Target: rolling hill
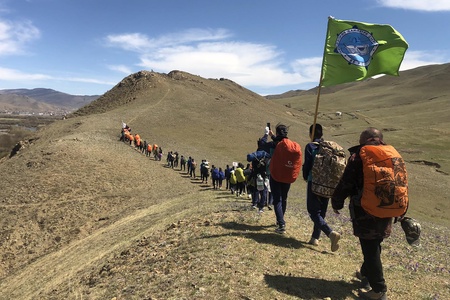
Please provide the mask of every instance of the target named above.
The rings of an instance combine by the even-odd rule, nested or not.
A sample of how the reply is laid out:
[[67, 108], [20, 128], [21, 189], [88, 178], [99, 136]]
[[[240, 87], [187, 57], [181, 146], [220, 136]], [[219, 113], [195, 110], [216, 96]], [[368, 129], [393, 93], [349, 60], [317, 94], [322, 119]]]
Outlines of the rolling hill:
[[[155, 161], [119, 140], [121, 121], [125, 122], [147, 142], [160, 145], [164, 152], [173, 151], [223, 167], [234, 162], [245, 162], [246, 154], [255, 151], [257, 139], [263, 135], [266, 122], [282, 122], [290, 126], [289, 137], [304, 146], [308, 141], [307, 131], [313, 120], [315, 101], [314, 91], [280, 99], [268, 100], [227, 79], [208, 79], [180, 71], [173, 71], [167, 74], [141, 71], [125, 78], [108, 92], [68, 116], [37, 131], [13, 157], [0, 161], [1, 180], [0, 224], [2, 229], [0, 239], [0, 299], [324, 299], [355, 299], [356, 286], [351, 276], [361, 260], [357, 242], [351, 233], [348, 212], [336, 217], [329, 212], [328, 221], [343, 234], [342, 246], [337, 254], [330, 254], [325, 236], [318, 249], [306, 245], [312, 226], [305, 209], [305, 183], [299, 180], [291, 186], [287, 219], [289, 232], [282, 237], [273, 232], [275, 219], [271, 211], [258, 215], [251, 209], [249, 200], [235, 197], [227, 191], [215, 191], [177, 169], [166, 168], [165, 161]], [[347, 147], [354, 144], [362, 130], [369, 126], [383, 128], [386, 141], [397, 147], [406, 160], [409, 174], [411, 205], [409, 214], [419, 219], [424, 227], [421, 251], [408, 248], [400, 228], [385, 242], [384, 255], [390, 299], [450, 298], [447, 248], [450, 201], [447, 191], [450, 185], [448, 155], [449, 64], [402, 72], [399, 78], [387, 77], [342, 86], [324, 92], [320, 105], [319, 122], [324, 125], [325, 136]], [[344, 113], [339, 117], [335, 115], [338, 110]]]
[[39, 113], [49, 112], [64, 113], [71, 112], [85, 105], [98, 98], [96, 95], [86, 96], [71, 95], [50, 89], [42, 88], [37, 88], [33, 89], [8, 89], [0, 90], [0, 110], [15, 111]]

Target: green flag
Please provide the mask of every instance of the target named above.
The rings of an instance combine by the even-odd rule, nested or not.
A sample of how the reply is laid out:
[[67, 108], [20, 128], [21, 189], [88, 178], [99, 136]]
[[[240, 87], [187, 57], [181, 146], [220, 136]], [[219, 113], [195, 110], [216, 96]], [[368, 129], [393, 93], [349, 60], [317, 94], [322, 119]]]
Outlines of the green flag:
[[402, 35], [389, 25], [371, 24], [351, 21], [337, 20], [329, 16], [326, 42], [322, 66], [322, 71], [321, 86], [330, 86], [338, 84], [366, 79], [378, 74], [385, 74], [398, 76], [399, 69], [408, 45]]

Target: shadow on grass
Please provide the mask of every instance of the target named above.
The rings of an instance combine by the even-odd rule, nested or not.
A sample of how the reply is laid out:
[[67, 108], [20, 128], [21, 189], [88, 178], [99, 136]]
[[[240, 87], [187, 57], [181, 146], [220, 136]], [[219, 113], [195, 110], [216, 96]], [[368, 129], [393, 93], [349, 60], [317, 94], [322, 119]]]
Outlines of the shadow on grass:
[[330, 281], [318, 278], [296, 277], [280, 275], [275, 275], [265, 274], [264, 278], [269, 287], [273, 288], [283, 293], [301, 298], [302, 299], [323, 299], [327, 297], [334, 299], [358, 299], [358, 297], [351, 292], [355, 290], [359, 287], [357, 283], [350, 283], [342, 281]]
[[209, 191], [213, 190], [213, 187], [208, 185], [203, 185], [205, 184], [199, 186], [203, 189], [199, 190], [202, 192], [205, 191]]
[[268, 225], [264, 226], [258, 225], [253, 225], [241, 224], [234, 222], [226, 222], [226, 223], [217, 224], [226, 229], [234, 230], [236, 231], [231, 233], [220, 235], [213, 235], [203, 237], [205, 238], [215, 238], [223, 236], [232, 236], [245, 237], [253, 240], [259, 243], [272, 245], [291, 249], [294, 248], [294, 249], [305, 248], [306, 243], [290, 237], [273, 232], [274, 233], [259, 232], [270, 228], [274, 228], [274, 226]]

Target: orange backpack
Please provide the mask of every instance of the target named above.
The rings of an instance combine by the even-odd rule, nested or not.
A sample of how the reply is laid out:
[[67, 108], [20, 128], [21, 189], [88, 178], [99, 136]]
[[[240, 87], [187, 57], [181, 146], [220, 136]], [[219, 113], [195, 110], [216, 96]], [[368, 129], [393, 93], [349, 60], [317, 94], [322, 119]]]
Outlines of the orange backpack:
[[302, 153], [301, 148], [299, 144], [286, 138], [284, 138], [277, 144], [271, 158], [269, 167], [270, 169], [270, 173], [274, 180], [284, 183], [293, 183], [297, 178], [300, 172], [302, 161]]
[[408, 187], [407, 174], [404, 161], [400, 155], [393, 146], [387, 145], [369, 145], [361, 147], [360, 156], [363, 163], [364, 185], [361, 201], [361, 205], [366, 212], [376, 217], [383, 218], [404, 216], [407, 210], [409, 202], [408, 195]]

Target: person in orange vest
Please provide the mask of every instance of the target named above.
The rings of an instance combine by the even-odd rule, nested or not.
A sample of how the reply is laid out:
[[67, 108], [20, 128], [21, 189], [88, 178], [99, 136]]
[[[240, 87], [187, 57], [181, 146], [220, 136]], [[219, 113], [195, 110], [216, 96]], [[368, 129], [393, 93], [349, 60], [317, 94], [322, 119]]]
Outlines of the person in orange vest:
[[390, 236], [392, 228], [393, 218], [391, 217], [382, 218], [372, 216], [363, 209], [362, 204], [362, 196], [365, 183], [364, 179], [363, 162], [360, 153], [362, 148], [367, 145], [380, 147], [386, 145], [383, 140], [383, 134], [378, 129], [370, 127], [361, 133], [358, 145], [348, 149], [351, 155], [348, 161], [347, 165], [338, 185], [335, 190], [331, 199], [333, 209], [337, 214], [342, 209], [346, 198], [350, 196], [350, 203], [349, 207], [352, 220], [353, 230], [353, 234], [359, 238], [363, 256], [363, 263], [360, 269], [355, 275], [361, 282], [360, 296], [364, 299], [387, 299], [387, 287], [383, 273], [383, 268], [381, 258], [381, 244], [384, 239]]
[[151, 156], [152, 152], [152, 148], [153, 148], [151, 143], [147, 143], [146, 156]]
[[134, 141], [134, 136], [131, 134], [129, 134], [128, 136], [130, 147]]
[[135, 142], [135, 147], [139, 148], [141, 143], [140, 136], [139, 134], [135, 134], [134, 138]]
[[155, 162], [157, 159], [158, 161], [158, 154], [159, 154], [158, 150], [158, 146], [159, 145], [155, 144], [153, 146], [153, 154]]

